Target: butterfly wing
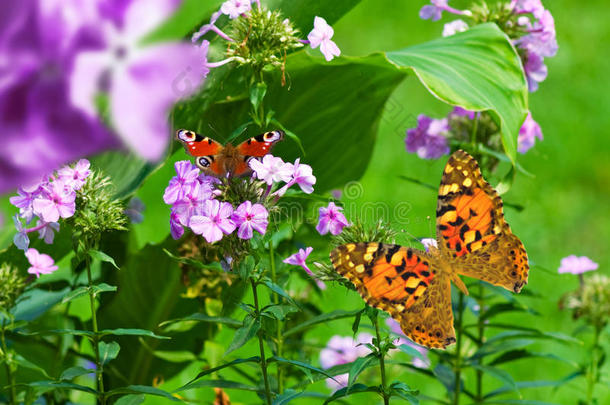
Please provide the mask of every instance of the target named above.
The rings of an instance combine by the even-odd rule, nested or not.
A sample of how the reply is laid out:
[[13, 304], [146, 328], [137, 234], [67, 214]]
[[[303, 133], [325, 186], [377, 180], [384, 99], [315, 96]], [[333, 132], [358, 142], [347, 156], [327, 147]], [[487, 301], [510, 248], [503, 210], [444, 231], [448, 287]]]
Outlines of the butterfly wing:
[[476, 160], [464, 151], [457, 150], [449, 159], [442, 176], [437, 207], [437, 239], [442, 255], [451, 259], [453, 269], [459, 274], [483, 280], [495, 285], [501, 286], [517, 293], [527, 281], [529, 268], [527, 255], [521, 240], [511, 232], [510, 227], [504, 218], [502, 200], [495, 190], [484, 180]]
[[212, 139], [191, 131], [183, 129], [181, 129], [176, 132], [176, 139], [182, 143], [187, 153], [195, 158], [196, 165], [203, 171], [208, 174], [218, 176], [223, 176], [223, 169], [219, 163], [219, 157], [224, 148], [223, 145]]
[[372, 243], [352, 243], [340, 246], [331, 252], [331, 260], [337, 272], [352, 282], [365, 301], [370, 305], [390, 313], [392, 317], [399, 322], [404, 333], [415, 342], [430, 347], [444, 348], [455, 341], [450, 298], [450, 283], [448, 277], [440, 272], [434, 264], [434, 259], [425, 252], [396, 245]]
[[239, 157], [233, 173], [236, 176], [241, 176], [250, 173], [249, 161], [253, 158], [261, 158], [270, 152], [275, 144], [284, 139], [284, 132], [279, 130], [266, 132], [250, 138], [237, 146], [237, 150]]

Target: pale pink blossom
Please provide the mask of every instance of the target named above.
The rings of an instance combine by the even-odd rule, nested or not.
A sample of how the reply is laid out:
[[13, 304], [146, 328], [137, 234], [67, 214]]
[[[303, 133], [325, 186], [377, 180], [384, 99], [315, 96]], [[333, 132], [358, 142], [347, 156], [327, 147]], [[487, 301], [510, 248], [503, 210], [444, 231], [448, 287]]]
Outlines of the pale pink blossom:
[[31, 266], [28, 268], [27, 272], [31, 274], [35, 274], [38, 278], [42, 274], [48, 274], [52, 273], [58, 269], [58, 266], [56, 266], [53, 259], [48, 255], [39, 253], [35, 248], [29, 248], [25, 254]]
[[324, 18], [316, 16], [314, 19], [314, 28], [308, 35], [308, 39], [310, 46], [314, 49], [320, 46], [320, 50], [327, 61], [332, 60], [335, 56], [339, 56], [341, 52], [337, 45], [331, 39], [334, 34], [333, 28], [328, 24]]

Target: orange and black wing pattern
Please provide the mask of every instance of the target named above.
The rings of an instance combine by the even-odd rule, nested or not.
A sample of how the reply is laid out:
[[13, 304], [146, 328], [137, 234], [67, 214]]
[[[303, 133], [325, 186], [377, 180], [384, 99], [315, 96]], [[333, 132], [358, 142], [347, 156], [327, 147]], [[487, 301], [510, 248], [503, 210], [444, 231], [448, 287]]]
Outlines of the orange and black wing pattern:
[[223, 169], [219, 164], [219, 157], [223, 149], [223, 145], [216, 141], [190, 130], [181, 129], [176, 132], [176, 139], [182, 143], [187, 153], [195, 158], [196, 165], [202, 170], [207, 173], [217, 175], [222, 175]]
[[437, 239], [442, 256], [450, 260], [452, 268], [459, 274], [480, 279], [516, 292], [527, 282], [529, 267], [526, 251], [519, 238], [512, 233], [510, 227], [504, 218], [502, 200], [495, 190], [486, 182], [475, 159], [464, 151], [458, 150], [450, 156], [443, 173], [439, 191], [437, 210]]
[[430, 347], [443, 348], [456, 341], [453, 326], [453, 318], [451, 310], [449, 278], [437, 271], [432, 258], [425, 252], [396, 245], [371, 242], [372, 243], [351, 243], [340, 246], [331, 252], [331, 261], [337, 272], [352, 282], [365, 301], [372, 306], [388, 312], [395, 319], [399, 322], [404, 333], [415, 342]]

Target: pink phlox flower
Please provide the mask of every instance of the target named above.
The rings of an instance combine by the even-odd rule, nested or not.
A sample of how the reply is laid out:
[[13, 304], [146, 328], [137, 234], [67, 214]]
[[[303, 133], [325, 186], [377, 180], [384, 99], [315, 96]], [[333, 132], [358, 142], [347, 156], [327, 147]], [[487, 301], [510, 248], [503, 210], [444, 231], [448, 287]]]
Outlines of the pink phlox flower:
[[472, 121], [475, 117], [475, 111], [473, 111], [467, 110], [459, 106], [455, 106], [453, 110], [451, 111], [450, 116], [451, 117], [456, 117], [454, 116], [462, 117], [466, 117]]
[[346, 218], [342, 212], [342, 207], [336, 206], [334, 202], [330, 202], [327, 207], [320, 207], [319, 212], [319, 221], [316, 227], [316, 229], [322, 236], [330, 232], [332, 235], [336, 235], [340, 234], [345, 226], [350, 226]]
[[251, 5], [250, 0], [228, 0], [223, 3], [220, 10], [223, 14], [228, 15], [230, 19], [234, 19], [247, 12], [251, 10]]
[[23, 227], [22, 223], [17, 214], [13, 215], [13, 219], [17, 232], [13, 238], [13, 242], [18, 249], [25, 251], [28, 249], [30, 241], [26, 231]]
[[530, 148], [534, 146], [536, 138], [543, 140], [543, 136], [540, 125], [532, 118], [531, 112], [529, 112], [519, 132], [518, 141], [518, 151], [521, 153], [526, 153]]
[[571, 255], [562, 259], [561, 258], [561, 263], [557, 273], [569, 273], [577, 275], [589, 271], [597, 270], [599, 266], [598, 263], [594, 262], [589, 258], [585, 256], [579, 256]]
[[37, 184], [34, 188], [27, 188], [21, 187], [17, 190], [18, 196], [13, 196], [9, 198], [10, 203], [19, 209], [19, 215], [26, 220], [26, 223], [29, 223], [32, 219], [34, 215], [33, 204], [34, 200], [40, 195], [41, 189]]
[[445, 37], [453, 35], [459, 32], [463, 32], [467, 30], [468, 30], [469, 27], [467, 23], [460, 19], [458, 19], [451, 22], [445, 24], [443, 28], [442, 36]]
[[526, 51], [525, 55], [525, 59], [524, 70], [526, 74], [526, 78], [528, 83], [528, 88], [530, 92], [535, 92], [538, 88], [538, 83], [544, 81], [548, 74], [548, 67], [544, 64], [544, 60], [542, 56], [534, 52]]
[[314, 191], [313, 186], [316, 182], [316, 178], [313, 174], [311, 166], [304, 164], [300, 164], [300, 158], [297, 158], [292, 166], [293, 170], [292, 179], [276, 192], [275, 194], [279, 196], [283, 196], [288, 189], [294, 184], [298, 184], [302, 191], [310, 195]]
[[542, 4], [541, 0], [512, 0], [511, 5], [512, 9], [518, 14], [527, 14], [531, 13], [535, 18], [540, 19], [545, 10], [544, 6]]
[[90, 169], [90, 162], [86, 159], [80, 159], [74, 167], [66, 166], [58, 170], [57, 174], [59, 179], [74, 190], [79, 190], [84, 184], [91, 172]]
[[447, 142], [446, 134], [450, 129], [447, 118], [441, 119], [433, 119], [423, 114], [418, 116], [418, 123], [416, 128], [407, 129], [407, 136], [405, 140], [406, 148], [408, 152], [415, 153], [422, 159], [436, 159], [444, 155], [449, 153], [450, 149]]
[[302, 267], [307, 273], [313, 276], [314, 274], [309, 268], [306, 263], [306, 260], [313, 250], [313, 247], [307, 247], [304, 249], [299, 249], [297, 253], [294, 254], [283, 260], [283, 263], [289, 264]]
[[268, 212], [264, 206], [258, 203], [253, 204], [249, 201], [245, 201], [238, 206], [238, 208], [232, 213], [232, 220], [238, 228], [237, 234], [240, 239], [250, 239], [253, 235], [253, 230], [255, 230], [261, 234], [265, 234], [268, 224]]
[[47, 223], [39, 221], [37, 221], [37, 228], [41, 228], [38, 231], [39, 235], [39, 239], [43, 239], [46, 244], [52, 244], [54, 239], [55, 232], [59, 232], [60, 228], [60, 224], [56, 222]]
[[205, 202], [213, 198], [212, 191], [208, 184], [200, 184], [199, 182], [195, 182], [188, 193], [181, 199], [175, 202], [172, 206], [172, 211], [176, 214], [179, 219], [181, 224], [185, 226], [189, 226], [191, 217], [195, 215], [202, 215]]
[[169, 205], [173, 204], [177, 201], [182, 200], [190, 192], [193, 187], [198, 184], [198, 177], [200, 173], [199, 169], [190, 162], [188, 161], [179, 161], [174, 164], [177, 175], [171, 179], [168, 186], [165, 190], [163, 198], [165, 203]]
[[455, 14], [460, 15], [468, 15], [472, 14], [468, 11], [463, 11], [453, 8], [448, 5], [448, 0], [431, 0], [432, 4], [423, 6], [420, 10], [419, 14], [420, 18], [425, 20], [428, 19], [435, 21], [439, 20], [442, 16], [442, 12], [445, 11]]
[[194, 233], [201, 235], [205, 238], [208, 243], [213, 243], [222, 239], [223, 235], [232, 233], [236, 227], [234, 223], [231, 219], [233, 212], [233, 208], [231, 204], [227, 202], [220, 202], [214, 199], [205, 201], [202, 214], [191, 217], [189, 224]]
[[60, 218], [68, 218], [75, 214], [75, 201], [76, 195], [73, 189], [65, 185], [63, 181], [56, 180], [48, 184], [44, 192], [35, 199], [33, 203], [34, 213], [40, 217], [44, 222], [57, 222]]
[[412, 363], [415, 367], [422, 368], [430, 368], [431, 363], [428, 357], [428, 352], [429, 350], [425, 347], [417, 344], [412, 341], [408, 338], [406, 336], [400, 327], [400, 325], [397, 321], [392, 318], [386, 318], [386, 324], [395, 335], [398, 335], [398, 337], [394, 343], [396, 346], [405, 345], [410, 346], [417, 350], [420, 354], [423, 359], [418, 357], [413, 357]]
[[52, 273], [58, 269], [58, 266], [54, 265], [54, 260], [48, 255], [39, 253], [35, 248], [29, 248], [25, 254], [31, 266], [27, 271], [27, 272], [31, 274], [35, 274], [38, 278], [42, 274], [48, 274]]
[[[350, 363], [361, 357], [368, 355], [372, 351], [364, 344], [372, 342], [373, 336], [368, 333], [360, 333], [355, 341], [351, 336], [342, 336], [336, 335], [331, 338], [324, 349], [320, 351], [320, 365], [325, 369], [338, 365]], [[337, 390], [347, 386], [349, 374], [345, 373], [326, 380], [326, 384], [330, 389]]]
[[256, 159], [252, 159], [249, 164], [259, 180], [264, 180], [268, 185], [272, 185], [275, 182], [289, 182], [294, 171], [292, 163], [285, 163], [281, 158], [268, 154], [263, 157], [262, 162]]
[[170, 231], [172, 238], [176, 240], [180, 239], [183, 235], [184, 233], [184, 229], [182, 225], [179, 217], [178, 214], [173, 211], [172, 212], [170, 216]]
[[332, 60], [334, 56], [339, 56], [341, 52], [337, 45], [331, 39], [334, 34], [333, 28], [328, 24], [324, 18], [316, 16], [314, 19], [314, 28], [308, 35], [308, 40], [313, 50], [319, 46], [320, 46], [320, 50], [327, 61]]
[[515, 41], [519, 46], [519, 47], [544, 57], [552, 57], [556, 55], [558, 48], [556, 37], [556, 32], [553, 15], [547, 10], [545, 10], [540, 19], [535, 22], [531, 27], [528, 21], [527, 26], [529, 27], [529, 33]]

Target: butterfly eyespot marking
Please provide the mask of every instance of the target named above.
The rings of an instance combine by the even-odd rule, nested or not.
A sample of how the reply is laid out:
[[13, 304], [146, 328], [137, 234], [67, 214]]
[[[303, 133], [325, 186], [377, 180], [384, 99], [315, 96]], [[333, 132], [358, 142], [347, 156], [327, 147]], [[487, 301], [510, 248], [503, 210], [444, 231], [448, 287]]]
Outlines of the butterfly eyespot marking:
[[176, 132], [176, 135], [177, 139], [186, 142], [191, 142], [195, 141], [196, 137], [197, 137], [195, 132], [187, 130], [181, 129]]
[[212, 160], [210, 157], [204, 156], [205, 157], [201, 157], [197, 158], [196, 162], [198, 167], [203, 168], [208, 168], [211, 164]]

